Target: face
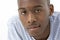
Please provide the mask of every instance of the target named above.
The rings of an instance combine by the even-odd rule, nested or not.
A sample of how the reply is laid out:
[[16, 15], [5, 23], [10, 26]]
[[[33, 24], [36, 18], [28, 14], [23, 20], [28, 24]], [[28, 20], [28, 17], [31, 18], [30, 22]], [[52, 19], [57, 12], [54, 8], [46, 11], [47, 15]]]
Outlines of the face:
[[47, 27], [48, 29], [49, 21], [49, 17], [52, 11], [51, 10], [49, 5], [48, 7], [47, 0], [37, 0], [39, 1], [35, 0], [19, 0], [18, 2], [18, 6], [19, 10], [18, 8], [20, 19], [24, 27], [30, 35], [31, 36], [32, 36], [37, 39], [42, 38], [44, 38], [44, 34], [45, 34]]

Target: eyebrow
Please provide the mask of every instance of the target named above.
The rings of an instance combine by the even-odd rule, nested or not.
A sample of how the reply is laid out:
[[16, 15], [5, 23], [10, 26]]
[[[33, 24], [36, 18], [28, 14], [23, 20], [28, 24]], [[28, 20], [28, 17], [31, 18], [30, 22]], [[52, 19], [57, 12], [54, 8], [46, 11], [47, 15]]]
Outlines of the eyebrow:
[[18, 8], [18, 10], [22, 9], [26, 9], [24, 8]]
[[[33, 8], [42, 7], [44, 6], [41, 5], [36, 5], [38, 6], [34, 6]], [[22, 9], [26, 9], [24, 8], [18, 8], [18, 10]]]
[[36, 5], [38, 6], [34, 6], [33, 8], [40, 7], [44, 7], [41, 5]]

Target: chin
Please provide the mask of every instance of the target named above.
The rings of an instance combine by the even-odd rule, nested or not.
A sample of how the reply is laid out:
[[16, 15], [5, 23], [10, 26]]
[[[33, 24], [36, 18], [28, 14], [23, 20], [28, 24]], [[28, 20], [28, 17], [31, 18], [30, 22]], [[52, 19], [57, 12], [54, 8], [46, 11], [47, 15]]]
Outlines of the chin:
[[35, 38], [36, 39], [41, 39], [42, 37], [42, 33], [35, 31], [37, 32], [29, 32], [29, 34], [30, 36]]

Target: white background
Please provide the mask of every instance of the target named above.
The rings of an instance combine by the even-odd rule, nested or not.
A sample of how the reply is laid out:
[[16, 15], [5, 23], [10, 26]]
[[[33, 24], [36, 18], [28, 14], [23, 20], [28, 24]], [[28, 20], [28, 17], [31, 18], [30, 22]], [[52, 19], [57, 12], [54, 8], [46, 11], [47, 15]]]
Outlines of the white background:
[[[7, 21], [9, 18], [17, 14], [18, 14], [17, 8], [18, 10], [17, 4], [17, 0], [0, 0], [0, 40], [7, 40], [8, 33], [6, 32], [8, 32]], [[60, 12], [60, 5], [59, 4], [60, 0], [51, 0], [51, 2], [54, 6], [55, 7], [55, 11], [56, 11]]]

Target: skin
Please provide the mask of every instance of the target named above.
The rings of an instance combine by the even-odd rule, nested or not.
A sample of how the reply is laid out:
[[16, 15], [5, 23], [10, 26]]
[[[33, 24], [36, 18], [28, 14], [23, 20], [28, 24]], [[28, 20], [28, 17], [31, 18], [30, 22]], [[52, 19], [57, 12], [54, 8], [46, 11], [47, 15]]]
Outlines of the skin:
[[37, 40], [47, 40], [48, 37], [50, 33], [50, 22], [49, 19], [50, 21], [49, 16], [51, 16], [54, 11], [53, 9], [53, 5], [51, 4], [48, 5], [47, 0], [37, 0], [39, 1], [35, 0], [18, 0], [18, 7], [19, 9], [18, 10], [20, 19], [24, 27], [30, 35], [31, 36], [35, 38]]

